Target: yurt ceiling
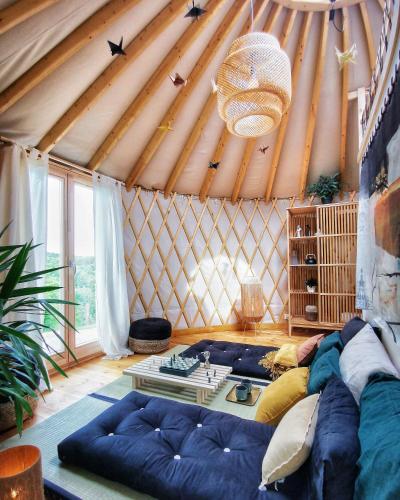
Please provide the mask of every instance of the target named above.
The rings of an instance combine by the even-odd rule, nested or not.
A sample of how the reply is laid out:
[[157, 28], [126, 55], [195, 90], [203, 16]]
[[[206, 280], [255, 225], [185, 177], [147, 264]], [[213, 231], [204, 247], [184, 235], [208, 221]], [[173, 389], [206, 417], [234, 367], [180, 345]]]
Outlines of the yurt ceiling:
[[[383, 4], [381, 0], [338, 0], [334, 3], [324, 0], [253, 0], [253, 20], [250, 0], [200, 0], [196, 2], [207, 12], [196, 20], [185, 16], [191, 7], [189, 0], [0, 0], [0, 135], [85, 167], [124, 181], [129, 189], [135, 185], [171, 192], [198, 194], [202, 197], [255, 198], [288, 197], [304, 193], [306, 185], [322, 174], [341, 172], [345, 190], [357, 190], [358, 172], [356, 161], [358, 144], [357, 99], [348, 99], [359, 87], [368, 87], [381, 29]], [[292, 102], [279, 127], [269, 135], [254, 139], [245, 139], [230, 135], [218, 114], [215, 95], [211, 84], [233, 40], [251, 29], [267, 31], [275, 35], [290, 58], [292, 66]], [[344, 51], [354, 44], [357, 50], [356, 61], [340, 69], [335, 48]], [[118, 44], [122, 36], [125, 54], [111, 56], [108, 40]], [[180, 74], [187, 84], [173, 85], [174, 73]], [[336, 9], [334, 20], [329, 20], [330, 9]], [[210, 162], [219, 163], [217, 170], [209, 167]]]

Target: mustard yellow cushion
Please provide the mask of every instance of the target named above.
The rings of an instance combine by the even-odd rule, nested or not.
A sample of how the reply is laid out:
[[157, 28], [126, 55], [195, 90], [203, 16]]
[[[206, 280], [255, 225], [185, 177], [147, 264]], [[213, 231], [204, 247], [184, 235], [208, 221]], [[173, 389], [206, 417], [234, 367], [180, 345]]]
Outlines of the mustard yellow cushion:
[[297, 350], [297, 346], [294, 344], [283, 344], [277, 352], [275, 356], [274, 362], [283, 366], [292, 367], [298, 367]]
[[294, 368], [286, 372], [264, 389], [256, 414], [256, 421], [273, 425], [277, 425], [288, 410], [307, 395], [307, 385], [309, 374], [309, 369], [305, 367], [303, 368]]

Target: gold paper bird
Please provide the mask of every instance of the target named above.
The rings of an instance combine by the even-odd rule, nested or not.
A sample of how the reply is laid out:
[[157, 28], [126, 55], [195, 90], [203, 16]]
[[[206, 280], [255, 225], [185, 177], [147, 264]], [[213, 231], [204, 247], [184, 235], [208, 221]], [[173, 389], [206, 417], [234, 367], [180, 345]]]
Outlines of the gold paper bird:
[[168, 121], [167, 124], [162, 124], [157, 128], [159, 129], [163, 131], [169, 132], [167, 131], [173, 131], [174, 129], [172, 127], [172, 121]]
[[211, 82], [212, 92], [213, 94], [217, 92], [218, 90], [218, 86], [213, 78], [212, 80], [211, 78]]
[[336, 54], [339, 64], [340, 70], [342, 70], [344, 66], [345, 65], [349, 63], [355, 64], [358, 53], [357, 51], [356, 44], [353, 44], [349, 49], [343, 52], [339, 51], [339, 50], [336, 46], [335, 49]]

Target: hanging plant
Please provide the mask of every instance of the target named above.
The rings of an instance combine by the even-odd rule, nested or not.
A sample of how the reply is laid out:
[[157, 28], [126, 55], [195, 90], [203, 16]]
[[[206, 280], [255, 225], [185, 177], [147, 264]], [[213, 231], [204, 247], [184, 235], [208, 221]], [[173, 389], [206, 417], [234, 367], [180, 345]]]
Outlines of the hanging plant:
[[312, 184], [308, 186], [307, 191], [307, 195], [314, 195], [318, 196], [323, 204], [331, 203], [335, 194], [339, 193], [341, 184], [340, 181], [340, 175], [341, 174], [337, 173], [332, 176], [327, 176], [321, 175], [317, 183]]

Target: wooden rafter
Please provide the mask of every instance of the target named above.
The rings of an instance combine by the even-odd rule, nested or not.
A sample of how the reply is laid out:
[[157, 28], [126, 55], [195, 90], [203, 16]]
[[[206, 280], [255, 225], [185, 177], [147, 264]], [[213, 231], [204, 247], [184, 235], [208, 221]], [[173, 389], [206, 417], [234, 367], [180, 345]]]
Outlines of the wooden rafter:
[[301, 199], [304, 199], [312, 148], [316, 121], [322, 81], [326, 52], [329, 24], [329, 11], [325, 11], [322, 15], [322, 23], [319, 44], [319, 51], [317, 59], [316, 67], [312, 92], [311, 104], [307, 124], [306, 139], [305, 143], [304, 154], [301, 171], [300, 186], [299, 190]]
[[[345, 64], [342, 69], [342, 87], [341, 120], [340, 152], [339, 165], [339, 171], [343, 179], [346, 163], [346, 154], [347, 132], [348, 106], [349, 71], [348, 64]], [[348, 50], [350, 46], [350, 28], [348, 10], [346, 7], [342, 9], [343, 22], [342, 45], [342, 51]]]
[[70, 34], [44, 56], [0, 94], [0, 113], [4, 112], [47, 77], [56, 69], [86, 45], [96, 36], [107, 28], [121, 16], [139, 2], [139, 0], [110, 0], [108, 3], [92, 15]]
[[[247, 171], [249, 167], [257, 140], [251, 137], [247, 142], [235, 182], [231, 197], [231, 202], [235, 204], [240, 194], [240, 193]], [[279, 39], [281, 47], [285, 48], [292, 29], [297, 11], [289, 10], [286, 15], [281, 34]], [[264, 30], [267, 32], [273, 29], [281, 11], [282, 5], [274, 4], [276, 8], [272, 14], [268, 18]]]
[[[169, 177], [164, 190], [165, 196], [169, 196], [187, 163], [194, 148], [212, 112], [215, 108], [216, 102], [216, 94], [212, 92], [211, 93], [193, 128], [177, 161]], [[256, 24], [259, 18], [265, 10], [268, 4], [269, 0], [262, 0], [264, 1], [257, 4], [254, 19], [254, 24]], [[240, 34], [241, 35], [247, 33], [252, 24], [252, 16], [249, 16]]]
[[57, 2], [59, 0], [20, 0], [1, 10], [0, 11], [0, 35], [4, 34], [7, 31], [48, 7], [49, 6]]
[[384, 10], [385, 6], [385, 0], [377, 0], [378, 3], [381, 9]]
[[47, 133], [41, 140], [37, 147], [40, 151], [49, 152], [68, 132], [81, 117], [92, 108], [95, 103], [111, 85], [129, 66], [149, 45], [153, 40], [169, 26], [181, 12], [182, 8], [186, 6], [186, 0], [171, 0], [164, 9], [140, 31], [140, 32], [124, 49], [127, 55], [120, 57], [114, 58], [109, 66], [92, 83]]
[[[304, 15], [297, 45], [297, 49], [292, 70], [292, 101], [296, 91], [301, 67], [303, 60], [312, 20], [313, 12], [310, 11], [304, 14]], [[265, 196], [266, 203], [270, 201], [273, 187], [279, 163], [282, 150], [285, 140], [290, 110], [290, 107], [283, 116], [279, 129], [276, 141], [274, 146], [267, 186]]]
[[[205, 69], [209, 65], [217, 51], [244, 10], [248, 7], [249, 1], [245, 0], [231, 8], [223, 21], [207, 45], [188, 77], [188, 83], [179, 93], [165, 114], [160, 123], [164, 123], [173, 122], [188, 97], [195, 88]], [[164, 138], [166, 131], [157, 128], [138, 159], [126, 181], [126, 185], [129, 190], [138, 179], [153, 157]]]
[[367, 7], [365, 1], [362, 1], [359, 5], [359, 7], [363, 23], [367, 45], [368, 49], [369, 63], [371, 71], [372, 72], [374, 68], [376, 61], [376, 50], [374, 40], [373, 33], [369, 17]]
[[89, 162], [88, 168], [92, 170], [97, 170], [101, 164], [114, 148], [144, 108], [150, 98], [156, 91], [177, 63], [180, 57], [198, 37], [226, 0], [209, 0], [205, 8], [207, 9], [207, 15], [201, 17], [197, 22], [191, 23], [187, 29], [175, 44], [159, 66], [150, 77], [142, 89], [125, 111], [93, 156]]

